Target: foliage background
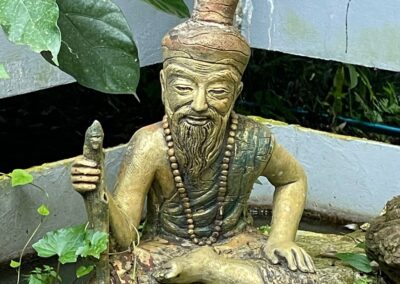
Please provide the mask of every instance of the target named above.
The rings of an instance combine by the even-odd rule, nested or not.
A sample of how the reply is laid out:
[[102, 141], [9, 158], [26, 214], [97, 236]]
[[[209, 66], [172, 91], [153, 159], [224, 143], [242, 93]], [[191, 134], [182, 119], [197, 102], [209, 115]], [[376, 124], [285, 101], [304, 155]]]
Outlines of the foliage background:
[[399, 144], [399, 137], [395, 135], [385, 135], [372, 128], [356, 128], [344, 123], [342, 118], [351, 118], [365, 122], [386, 124], [391, 126], [400, 127], [400, 74], [393, 72], [345, 64], [337, 62], [320, 60], [261, 50], [253, 50], [249, 65], [244, 76], [245, 89], [237, 107], [242, 113], [258, 115], [321, 130]]
[[[373, 96], [364, 82], [359, 77], [357, 86], [349, 89], [350, 76], [347, 65], [339, 63], [253, 49], [252, 59], [244, 76], [244, 90], [237, 103], [236, 109], [241, 113], [256, 115], [298, 124], [308, 127], [400, 144], [399, 137], [380, 134], [346, 125], [336, 117], [340, 115], [389, 124], [400, 128], [399, 117], [396, 113], [399, 103], [399, 73], [353, 67], [365, 73], [370, 83]], [[141, 68], [141, 78], [137, 91], [141, 100], [140, 104], [132, 95], [110, 95], [97, 92], [76, 84], [61, 86], [27, 95], [3, 99], [0, 108], [0, 142], [2, 140], [0, 172], [8, 172], [15, 168], [24, 168], [81, 154], [84, 131], [97, 118], [102, 124], [105, 131], [105, 146], [108, 147], [127, 142], [135, 131], [142, 126], [161, 120], [163, 113], [163, 107], [160, 96], [159, 72], [162, 68], [161, 64], [151, 66]], [[340, 88], [334, 77], [343, 67], [345, 75], [341, 90], [343, 94], [341, 100], [342, 109], [336, 110], [334, 92]], [[366, 99], [361, 103], [356, 100], [356, 96], [362, 96]], [[391, 102], [390, 107], [383, 107], [386, 101]], [[350, 99], [352, 106], [350, 111]]]

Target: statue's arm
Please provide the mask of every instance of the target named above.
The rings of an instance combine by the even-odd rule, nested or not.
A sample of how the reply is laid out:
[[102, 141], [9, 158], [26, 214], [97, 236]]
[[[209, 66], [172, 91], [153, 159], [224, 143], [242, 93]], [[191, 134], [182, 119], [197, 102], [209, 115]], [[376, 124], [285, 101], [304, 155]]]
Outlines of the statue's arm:
[[[139, 224], [143, 207], [147, 193], [151, 185], [157, 165], [156, 156], [157, 158], [156, 150], [160, 148], [155, 146], [157, 139], [152, 139], [157, 127], [148, 127], [141, 129], [135, 133], [128, 145], [125, 156], [121, 165], [114, 194], [107, 194], [107, 198], [109, 203], [109, 211], [111, 232], [119, 245], [123, 248], [127, 248], [137, 238], [136, 229]], [[79, 158], [72, 163], [71, 174], [72, 186], [78, 192], [82, 194], [83, 198], [86, 198], [86, 193], [96, 189], [100, 180], [101, 171], [98, 167], [97, 162], [85, 158]]]
[[289, 269], [294, 270], [298, 269], [304, 272], [314, 272], [315, 268], [311, 257], [301, 248], [296, 245], [294, 241], [303, 210], [305, 205], [307, 190], [307, 178], [304, 170], [297, 160], [280, 145], [274, 142], [272, 155], [263, 173], [275, 187], [273, 202], [273, 213], [271, 225], [271, 230], [268, 241], [265, 247], [265, 252], [268, 259], [274, 263], [279, 263], [278, 255], [284, 257], [288, 264]]
[[152, 183], [154, 177], [156, 165], [154, 151], [152, 135], [146, 130], [141, 129], [134, 135], [128, 145], [125, 156], [121, 165], [117, 182], [113, 195], [109, 194], [110, 214], [110, 225], [112, 234], [121, 248], [126, 248], [130, 246], [132, 242], [136, 240], [137, 236], [137, 229], [140, 223], [142, 213], [147, 193]]
[[264, 171], [264, 175], [275, 187], [273, 202], [273, 216], [271, 225], [272, 229], [270, 236], [272, 240], [277, 239], [281, 240], [294, 241], [303, 210], [305, 205], [307, 190], [307, 178], [302, 167], [294, 157], [278, 143], [274, 142], [272, 155]]

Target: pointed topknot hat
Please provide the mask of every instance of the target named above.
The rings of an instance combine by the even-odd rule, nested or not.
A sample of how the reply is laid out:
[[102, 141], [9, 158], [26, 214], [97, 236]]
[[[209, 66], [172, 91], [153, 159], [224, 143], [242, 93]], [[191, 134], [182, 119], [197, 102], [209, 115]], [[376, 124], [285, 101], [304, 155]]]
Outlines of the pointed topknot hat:
[[250, 48], [245, 39], [237, 28], [233, 26], [233, 21], [238, 0], [195, 0], [194, 10], [190, 19], [169, 31], [164, 37], [162, 41], [164, 64], [168, 64], [171, 59], [178, 58], [187, 58], [212, 63], [232, 65], [242, 75], [250, 58]]

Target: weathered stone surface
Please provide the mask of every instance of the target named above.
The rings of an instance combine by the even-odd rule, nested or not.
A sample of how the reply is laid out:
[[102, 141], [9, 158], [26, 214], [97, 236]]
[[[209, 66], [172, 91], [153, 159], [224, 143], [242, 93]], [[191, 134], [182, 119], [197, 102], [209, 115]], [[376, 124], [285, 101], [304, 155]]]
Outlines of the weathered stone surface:
[[368, 256], [378, 262], [383, 272], [396, 283], [400, 283], [400, 196], [397, 196], [388, 202], [383, 214], [373, 220], [366, 234], [366, 243], [367, 249], [366, 249]]
[[[352, 284], [361, 279], [371, 281], [367, 283], [379, 283], [376, 274], [365, 275], [348, 266], [344, 265], [341, 261], [332, 256], [337, 252], [343, 252], [364, 253], [363, 249], [356, 247], [356, 243], [360, 241], [364, 241], [364, 233], [359, 231], [346, 235], [324, 234], [303, 231], [299, 231], [297, 239], [298, 244], [308, 251], [313, 258], [318, 272], [319, 283], [324, 284]], [[159, 250], [159, 246], [155, 245], [151, 247], [146, 243], [144, 247], [136, 250], [137, 256], [137, 267], [144, 267], [136, 273], [131, 272], [134, 265], [134, 258], [131, 253], [122, 254], [114, 257], [112, 265], [114, 269], [112, 273], [114, 283], [121, 283], [125, 284], [138, 282], [136, 283], [159, 283], [145, 274], [149, 267], [154, 265], [154, 261], [158, 261], [157, 259], [150, 257], [149, 252]], [[228, 257], [233, 257], [238, 251], [234, 252], [237, 248], [227, 253], [226, 249], [223, 245], [217, 247], [216, 250], [224, 254]], [[278, 275], [283, 266], [271, 269]], [[182, 256], [182, 250], [179, 254], [176, 250], [172, 250], [178, 253], [169, 256]], [[167, 249], [169, 245], [167, 241], [161, 242]], [[164, 254], [170, 253], [170, 249], [163, 250]], [[279, 281], [275, 282], [267, 282], [270, 283], [284, 283]], [[247, 244], [256, 249], [252, 243]], [[295, 283], [303, 283], [301, 282], [292, 282]]]
[[[350, 267], [345, 265], [338, 259], [334, 258], [334, 254], [340, 252], [364, 253], [364, 250], [356, 247], [357, 242], [364, 241], [365, 237], [363, 233], [359, 231], [346, 235], [326, 234], [312, 233], [314, 232], [298, 231], [297, 243], [307, 251], [313, 258], [322, 284], [343, 284], [354, 283], [358, 279], [365, 276], [361, 273]], [[375, 277], [376, 276], [366, 276], [371, 282], [369, 283], [377, 283]]]

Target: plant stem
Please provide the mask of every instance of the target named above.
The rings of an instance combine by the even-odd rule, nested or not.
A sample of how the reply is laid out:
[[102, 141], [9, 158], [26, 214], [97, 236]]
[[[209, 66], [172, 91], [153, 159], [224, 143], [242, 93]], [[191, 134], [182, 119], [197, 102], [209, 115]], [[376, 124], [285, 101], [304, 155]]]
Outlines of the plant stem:
[[38, 189], [44, 193], [47, 199], [48, 200], [49, 200], [49, 196], [47, 191], [41, 187], [33, 183], [30, 183], [28, 184]]
[[17, 273], [17, 284], [21, 283], [20, 282], [20, 279], [22, 263], [22, 258], [24, 254], [24, 252], [31, 241], [39, 229], [43, 222], [43, 218], [42, 217], [40, 222], [35, 229], [28, 240], [25, 244], [21, 252], [19, 260], [20, 265], [19, 265]]
[[60, 273], [60, 262], [59, 260], [57, 264], [56, 275], [56, 283], [58, 283], [60, 278], [59, 271]]

